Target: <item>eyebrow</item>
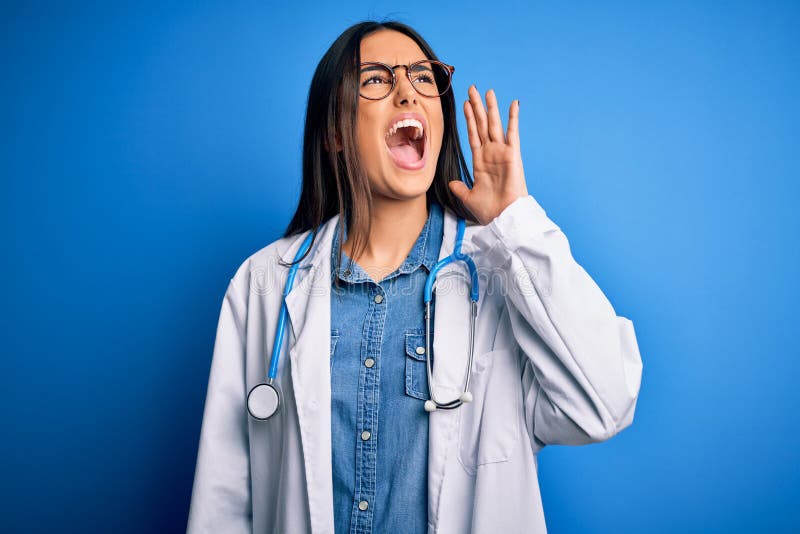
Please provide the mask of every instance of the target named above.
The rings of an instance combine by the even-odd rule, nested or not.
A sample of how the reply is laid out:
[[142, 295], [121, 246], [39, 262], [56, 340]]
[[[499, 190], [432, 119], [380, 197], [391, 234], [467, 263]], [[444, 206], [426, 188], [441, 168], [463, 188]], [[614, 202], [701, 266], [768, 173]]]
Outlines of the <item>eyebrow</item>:
[[[381, 70], [384, 68], [379, 65], [368, 65], [361, 68], [360, 72], [365, 72], [377, 70]], [[417, 65], [414, 70], [414, 72], [423, 71], [427, 71], [432, 72], [432, 69], [426, 66], [422, 65]], [[406, 66], [404, 65], [396, 65], [399, 66]], [[368, 63], [370, 62], [365, 62]]]
[[432, 69], [426, 66], [422, 65], [417, 65], [415, 69], [415, 71], [427, 71], [432, 72]]
[[365, 72], [377, 70], [383, 70], [383, 67], [378, 65], [369, 65], [361, 67], [361, 73]]

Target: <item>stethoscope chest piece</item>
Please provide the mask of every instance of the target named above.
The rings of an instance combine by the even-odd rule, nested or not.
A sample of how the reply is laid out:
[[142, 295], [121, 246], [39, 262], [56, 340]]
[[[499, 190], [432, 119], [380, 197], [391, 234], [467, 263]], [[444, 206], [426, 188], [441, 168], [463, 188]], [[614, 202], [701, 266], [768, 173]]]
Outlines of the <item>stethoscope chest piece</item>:
[[280, 396], [278, 390], [273, 385], [265, 383], [261, 383], [252, 388], [247, 398], [247, 405], [250, 415], [254, 418], [260, 420], [264, 420], [268, 419], [278, 411], [280, 400]]

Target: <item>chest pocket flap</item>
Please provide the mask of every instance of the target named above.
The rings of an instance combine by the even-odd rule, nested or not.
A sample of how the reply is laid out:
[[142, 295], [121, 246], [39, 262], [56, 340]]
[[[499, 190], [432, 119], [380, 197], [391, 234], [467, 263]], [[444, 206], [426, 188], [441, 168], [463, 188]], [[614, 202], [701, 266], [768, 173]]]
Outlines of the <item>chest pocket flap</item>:
[[408, 329], [405, 335], [405, 351], [406, 355], [405, 378], [405, 390], [407, 395], [420, 399], [426, 400], [429, 399], [427, 379], [427, 369], [425, 347], [425, 338], [424, 331], [420, 329]]

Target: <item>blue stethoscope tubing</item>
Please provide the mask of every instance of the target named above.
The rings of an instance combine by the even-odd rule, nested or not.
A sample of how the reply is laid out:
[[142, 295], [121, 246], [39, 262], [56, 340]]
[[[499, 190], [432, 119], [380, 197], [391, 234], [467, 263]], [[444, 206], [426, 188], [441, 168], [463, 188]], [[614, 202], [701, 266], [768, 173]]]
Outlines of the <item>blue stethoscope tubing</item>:
[[247, 398], [247, 407], [252, 418], [259, 420], [267, 420], [278, 411], [281, 403], [281, 395], [274, 381], [277, 375], [280, 353], [282, 348], [283, 334], [288, 313], [286, 299], [293, 286], [294, 280], [299, 264], [298, 260], [303, 256], [308, 249], [317, 232], [310, 232], [296, 253], [293, 264], [290, 268], [282, 296], [282, 301], [280, 313], [277, 325], [267, 382], [258, 384], [251, 389]]
[[[465, 227], [465, 220], [459, 217], [457, 221], [456, 241], [453, 253], [439, 261], [430, 272], [426, 280], [424, 291], [425, 319], [426, 365], [431, 399], [425, 401], [425, 410], [431, 412], [437, 409], [453, 409], [472, 400], [472, 394], [468, 391], [473, 360], [476, 316], [479, 291], [478, 273], [472, 258], [461, 251]], [[469, 362], [463, 392], [458, 398], [447, 402], [439, 402], [435, 393], [431, 364], [431, 317], [430, 312], [437, 274], [444, 266], [456, 261], [463, 261], [469, 270], [471, 283], [470, 292], [470, 307]], [[293, 286], [300, 259], [308, 249], [317, 232], [309, 232], [296, 254], [288, 275], [282, 296], [282, 303], [275, 336], [267, 381], [256, 385], [250, 391], [247, 398], [247, 406], [250, 416], [257, 420], [267, 420], [280, 410], [281, 403], [281, 394], [275, 382], [283, 340], [286, 320], [288, 313], [286, 299]]]
[[[437, 409], [454, 409], [466, 402], [471, 402], [473, 398], [469, 390], [469, 385], [473, 361], [477, 307], [479, 296], [479, 279], [477, 269], [472, 258], [461, 251], [461, 247], [465, 230], [465, 219], [458, 217], [456, 239], [453, 253], [439, 261], [433, 268], [427, 277], [424, 292], [425, 318], [425, 337], [426, 363], [428, 383], [431, 399], [425, 401], [424, 406], [426, 411], [431, 412]], [[431, 303], [437, 274], [444, 266], [457, 261], [465, 262], [470, 275], [470, 324], [469, 347], [469, 361], [463, 390], [460, 396], [452, 401], [442, 402], [437, 400], [432, 372], [431, 341]]]

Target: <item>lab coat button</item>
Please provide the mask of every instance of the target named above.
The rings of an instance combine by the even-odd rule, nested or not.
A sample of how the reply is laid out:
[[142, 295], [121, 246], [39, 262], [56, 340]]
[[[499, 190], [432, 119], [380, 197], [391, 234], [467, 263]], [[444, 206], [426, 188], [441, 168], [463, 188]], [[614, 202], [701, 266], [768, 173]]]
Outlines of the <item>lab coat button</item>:
[[419, 346], [415, 348], [417, 354], [421, 355], [425, 353], [425, 348], [421, 346]]
[[365, 430], [361, 434], [361, 439], [364, 441], [369, 440], [371, 436], [371, 434], [370, 432]]
[[374, 366], [375, 362], [376, 361], [372, 358], [367, 358], [364, 363], [366, 367], [371, 368]]
[[359, 501], [358, 508], [363, 511], [367, 510], [368, 506], [368, 502], [365, 500]]
[[378, 304], [379, 304], [383, 301], [383, 297], [381, 294], [377, 294], [374, 298], [374, 302]]

